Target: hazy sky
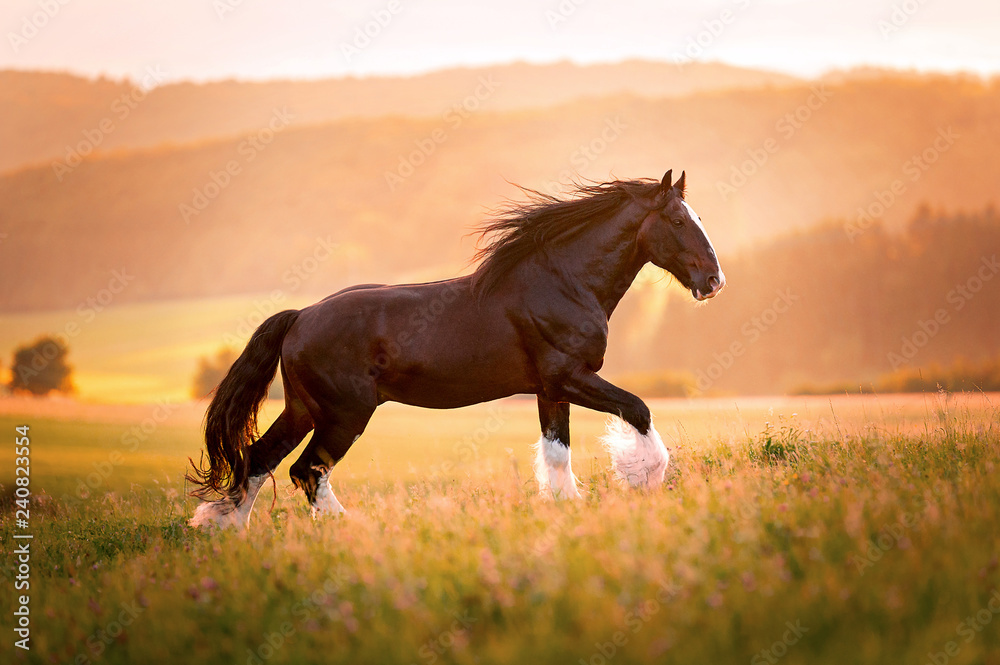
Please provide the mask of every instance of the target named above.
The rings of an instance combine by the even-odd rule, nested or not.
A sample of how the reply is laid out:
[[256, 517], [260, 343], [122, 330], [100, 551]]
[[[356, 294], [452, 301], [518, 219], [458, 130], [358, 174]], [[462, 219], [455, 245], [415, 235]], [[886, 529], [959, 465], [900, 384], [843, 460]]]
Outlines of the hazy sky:
[[146, 67], [156, 66], [172, 79], [316, 77], [420, 72], [445, 67], [518, 61], [547, 62], [568, 59], [583, 63], [615, 61], [629, 57], [672, 61], [682, 56], [809, 75], [832, 69], [866, 64], [940, 71], [967, 70], [985, 74], [1000, 73], [1000, 3], [995, 0], [729, 0], [718, 1], [560, 0], [477, 2], [470, 0], [157, 0], [4, 0], [0, 15], [6, 43], [0, 48], [0, 68], [69, 70], [86, 74], [137, 77]]

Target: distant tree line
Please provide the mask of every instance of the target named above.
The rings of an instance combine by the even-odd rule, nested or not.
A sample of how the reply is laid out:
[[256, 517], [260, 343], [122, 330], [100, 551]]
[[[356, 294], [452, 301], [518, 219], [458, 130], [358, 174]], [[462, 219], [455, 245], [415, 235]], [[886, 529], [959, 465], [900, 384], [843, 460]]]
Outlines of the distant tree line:
[[853, 384], [845, 383], [822, 386], [804, 386], [795, 391], [797, 394], [892, 393], [909, 393], [945, 391], [950, 392], [1000, 392], [1000, 356], [977, 363], [972, 363], [962, 358], [947, 367], [934, 363], [926, 367], [907, 367], [885, 374], [873, 382]]
[[[697, 392], [757, 394], [792, 392], [805, 386], [875, 385], [892, 380], [901, 388], [916, 385], [912, 376], [929, 376], [930, 367], [950, 368], [962, 357], [973, 381], [953, 385], [993, 385], [979, 372], [1000, 355], [1000, 216], [992, 206], [979, 211], [948, 214], [923, 205], [907, 225], [892, 229], [876, 222], [859, 235], [847, 236], [845, 221], [832, 221], [808, 231], [795, 233], [722, 260], [728, 287], [715, 300], [695, 307], [688, 296], [671, 290], [654, 321], [649, 318], [649, 292], [629, 293], [612, 318], [607, 363], [623, 375], [661, 368], [694, 375]], [[642, 342], [620, 331], [643, 330]]]

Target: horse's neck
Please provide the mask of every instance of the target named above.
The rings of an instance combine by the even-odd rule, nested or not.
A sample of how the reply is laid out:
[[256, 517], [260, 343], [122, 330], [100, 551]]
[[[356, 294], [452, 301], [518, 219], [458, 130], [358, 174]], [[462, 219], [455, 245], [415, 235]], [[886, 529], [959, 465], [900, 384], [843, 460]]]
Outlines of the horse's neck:
[[560, 258], [568, 263], [562, 273], [574, 278], [579, 287], [593, 294], [605, 314], [609, 318], [645, 263], [637, 244], [638, 220], [630, 205], [615, 217], [603, 223], [597, 223], [565, 246]]

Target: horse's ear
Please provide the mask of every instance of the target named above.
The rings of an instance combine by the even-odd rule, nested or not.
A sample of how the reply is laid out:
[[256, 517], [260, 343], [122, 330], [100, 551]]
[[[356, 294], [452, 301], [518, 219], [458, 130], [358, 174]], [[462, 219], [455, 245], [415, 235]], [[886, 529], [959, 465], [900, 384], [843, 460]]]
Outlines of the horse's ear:
[[670, 190], [671, 186], [672, 169], [666, 172], [661, 182], [661, 185], [664, 191]]
[[683, 171], [680, 177], [674, 185], [674, 186], [680, 193], [682, 199], [685, 193], [685, 171]]

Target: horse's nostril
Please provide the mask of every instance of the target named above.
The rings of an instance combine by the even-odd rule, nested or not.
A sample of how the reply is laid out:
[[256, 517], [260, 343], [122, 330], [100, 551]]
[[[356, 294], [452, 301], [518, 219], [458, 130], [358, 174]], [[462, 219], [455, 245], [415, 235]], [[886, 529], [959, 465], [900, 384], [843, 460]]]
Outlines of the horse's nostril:
[[712, 291], [716, 290], [719, 286], [721, 282], [717, 276], [711, 276], [708, 280], [708, 285], [712, 290]]

